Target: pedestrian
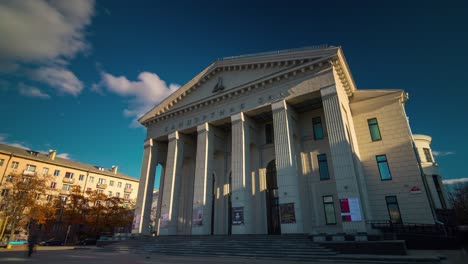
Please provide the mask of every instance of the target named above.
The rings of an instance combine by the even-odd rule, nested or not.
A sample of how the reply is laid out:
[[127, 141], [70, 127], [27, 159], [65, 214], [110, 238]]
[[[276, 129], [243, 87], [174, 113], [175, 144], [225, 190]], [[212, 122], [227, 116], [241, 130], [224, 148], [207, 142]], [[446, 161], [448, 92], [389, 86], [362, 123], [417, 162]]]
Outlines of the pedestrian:
[[34, 250], [35, 244], [37, 243], [37, 239], [36, 235], [34, 235], [30, 234], [28, 238], [28, 257], [32, 257], [31, 256]]

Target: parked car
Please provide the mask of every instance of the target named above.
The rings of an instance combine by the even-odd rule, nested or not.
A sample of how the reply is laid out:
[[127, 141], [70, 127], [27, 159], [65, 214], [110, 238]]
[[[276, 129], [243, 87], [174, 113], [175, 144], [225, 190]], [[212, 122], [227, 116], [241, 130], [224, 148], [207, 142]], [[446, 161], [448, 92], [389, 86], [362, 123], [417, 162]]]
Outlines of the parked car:
[[58, 240], [54, 238], [52, 239], [50, 239], [39, 243], [39, 245], [44, 246], [62, 246], [64, 245], [64, 241], [62, 240]]
[[78, 245], [96, 245], [97, 240], [96, 239], [88, 238], [86, 239], [84, 239], [78, 242]]

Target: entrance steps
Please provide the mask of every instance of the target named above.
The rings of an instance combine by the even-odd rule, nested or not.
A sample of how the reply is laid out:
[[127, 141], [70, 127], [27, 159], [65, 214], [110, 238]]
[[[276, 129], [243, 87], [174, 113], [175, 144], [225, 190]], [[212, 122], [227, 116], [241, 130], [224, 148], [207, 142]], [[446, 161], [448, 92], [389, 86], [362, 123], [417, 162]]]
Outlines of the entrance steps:
[[244, 258], [272, 259], [288, 261], [314, 261], [354, 263], [440, 263], [440, 259], [436, 257], [387, 256], [357, 255], [343, 255], [333, 250], [312, 242], [305, 233], [298, 235], [240, 235], [226, 236], [222, 235], [216, 236], [169, 236], [147, 237], [140, 237], [136, 239], [122, 241], [105, 246], [102, 250], [116, 252], [129, 252], [137, 254], [149, 254], [179, 256], [200, 256]]

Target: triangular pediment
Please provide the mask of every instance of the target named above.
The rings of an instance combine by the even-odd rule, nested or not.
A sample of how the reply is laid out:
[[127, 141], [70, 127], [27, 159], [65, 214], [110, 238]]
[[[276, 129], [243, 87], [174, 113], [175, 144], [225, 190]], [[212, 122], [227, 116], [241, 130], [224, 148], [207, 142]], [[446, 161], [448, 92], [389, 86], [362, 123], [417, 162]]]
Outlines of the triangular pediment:
[[294, 76], [305, 69], [311, 69], [317, 65], [327, 61], [334, 57], [338, 56], [341, 48], [335, 47], [329, 47], [327, 48], [310, 48], [257, 54], [232, 57], [217, 60], [172, 94], [139, 119], [142, 124], [152, 118], [170, 113], [188, 111], [202, 106], [210, 101], [232, 96], [233, 94], [242, 93], [254, 88], [288, 76]]

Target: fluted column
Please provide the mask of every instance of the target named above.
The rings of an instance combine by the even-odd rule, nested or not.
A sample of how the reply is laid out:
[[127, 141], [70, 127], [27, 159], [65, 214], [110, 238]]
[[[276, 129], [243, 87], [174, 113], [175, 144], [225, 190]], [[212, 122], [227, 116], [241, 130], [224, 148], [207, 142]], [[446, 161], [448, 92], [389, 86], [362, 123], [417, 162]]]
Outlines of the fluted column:
[[161, 213], [159, 229], [159, 235], [176, 235], [177, 231], [179, 206], [179, 199], [180, 195], [183, 154], [183, 143], [177, 130], [169, 135], [169, 139], [167, 159], [164, 182], [164, 187], [163, 191], [164, 193], [161, 208]]
[[144, 143], [144, 147], [142, 164], [136, 206], [133, 226], [132, 227], [132, 233], [139, 233], [145, 235], [149, 235], [150, 233], [149, 225], [153, 193], [155, 176], [156, 165], [157, 155], [156, 146], [153, 145], [154, 143], [153, 139], [147, 139]]
[[243, 207], [244, 225], [232, 225], [232, 234], [249, 234], [253, 232], [252, 209], [252, 194], [250, 168], [250, 147], [249, 124], [248, 118], [241, 111], [241, 113], [231, 116], [232, 130], [232, 158], [231, 162], [232, 180], [232, 207]]
[[302, 211], [298, 178], [296, 164], [296, 153], [294, 145], [293, 130], [293, 124], [292, 115], [294, 115], [294, 110], [283, 100], [282, 100], [272, 104], [275, 148], [279, 202], [281, 204], [294, 203], [295, 223], [287, 223], [281, 224], [281, 231], [283, 234], [288, 233], [303, 233], [303, 226]]
[[353, 222], [343, 222], [342, 224], [344, 232], [356, 232], [365, 231], [365, 221], [364, 216], [362, 213], [362, 198], [359, 190], [354, 166], [353, 161], [353, 157], [350, 145], [347, 139], [343, 113], [335, 85], [321, 90], [321, 94], [322, 98], [329, 143], [331, 152], [331, 157], [334, 174], [338, 196], [339, 199], [348, 198], [358, 198], [359, 206], [361, 209], [362, 220]]
[[213, 151], [213, 147], [214, 141], [212, 129], [208, 123], [205, 123], [196, 127], [198, 132], [197, 143], [195, 173], [193, 207], [192, 230], [192, 235], [207, 235], [211, 233], [212, 196], [213, 192], [212, 188], [213, 172], [212, 174]]

